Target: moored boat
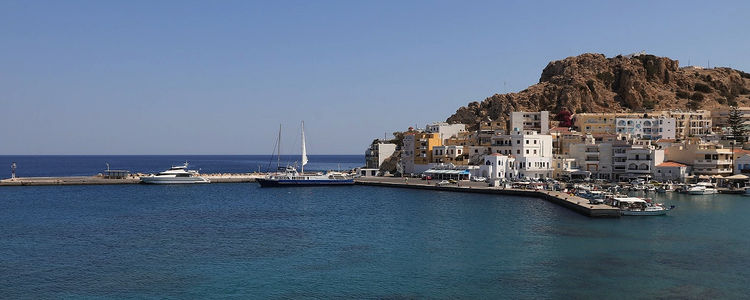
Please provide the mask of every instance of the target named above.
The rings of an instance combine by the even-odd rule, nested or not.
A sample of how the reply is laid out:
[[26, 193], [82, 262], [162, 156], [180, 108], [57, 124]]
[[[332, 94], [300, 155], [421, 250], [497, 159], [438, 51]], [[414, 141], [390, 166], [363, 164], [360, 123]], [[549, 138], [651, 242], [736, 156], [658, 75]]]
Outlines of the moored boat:
[[711, 182], [700, 182], [696, 184], [691, 186], [687, 189], [687, 193], [693, 195], [701, 195], [716, 194], [719, 192], [718, 191]]
[[188, 164], [186, 161], [185, 164], [181, 166], [173, 166], [167, 170], [154, 175], [140, 177], [141, 183], [154, 184], [184, 184], [207, 183], [211, 183], [208, 179], [199, 175], [197, 171], [193, 170], [188, 170]]
[[612, 205], [620, 209], [621, 215], [626, 216], [653, 216], [666, 215], [669, 210], [674, 209], [674, 205], [666, 208], [660, 204], [655, 204], [648, 199], [646, 199], [635, 197], [619, 197], [617, 198], [613, 198]]
[[304, 127], [304, 121], [302, 124], [302, 137], [301, 172], [298, 172], [296, 168], [292, 166], [288, 166], [284, 169], [279, 168], [279, 173], [271, 174], [264, 178], [255, 179], [261, 187], [279, 187], [302, 186], [346, 185], [350, 185], [354, 184], [353, 178], [338, 172], [307, 174], [304, 173], [304, 167], [308, 161], [305, 142]]

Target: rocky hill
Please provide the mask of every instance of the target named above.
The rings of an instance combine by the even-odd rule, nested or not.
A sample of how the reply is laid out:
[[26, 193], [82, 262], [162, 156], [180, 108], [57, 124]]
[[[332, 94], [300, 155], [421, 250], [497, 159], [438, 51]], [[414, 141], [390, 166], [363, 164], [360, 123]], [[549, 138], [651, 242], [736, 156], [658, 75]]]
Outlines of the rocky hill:
[[459, 109], [446, 120], [450, 123], [466, 123], [473, 129], [478, 122], [485, 120], [507, 120], [511, 111], [534, 111], [547, 110], [554, 114], [564, 108], [572, 112], [597, 112], [642, 111], [668, 109], [713, 109], [734, 105], [750, 105], [750, 74], [729, 68], [719, 68], [705, 69], [694, 67], [680, 68], [677, 60], [646, 54], [608, 58], [601, 54], [586, 53], [581, 55], [551, 62], [543, 70], [539, 82], [518, 93], [496, 94], [480, 102], [473, 102]]

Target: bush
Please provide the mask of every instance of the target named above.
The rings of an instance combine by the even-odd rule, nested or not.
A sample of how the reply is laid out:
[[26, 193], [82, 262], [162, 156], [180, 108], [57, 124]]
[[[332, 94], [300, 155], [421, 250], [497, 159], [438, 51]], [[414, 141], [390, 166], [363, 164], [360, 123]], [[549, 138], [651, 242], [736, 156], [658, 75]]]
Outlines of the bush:
[[676, 93], [677, 98], [688, 99], [690, 96], [689, 92], [682, 90], [678, 90]]
[[690, 98], [690, 99], [696, 101], [701, 101], [705, 99], [705, 95], [703, 93], [699, 92], [694, 92]]
[[644, 109], [649, 109], [649, 110], [654, 108], [655, 106], [655, 102], [649, 99], [644, 99], [642, 105]]
[[750, 79], [750, 73], [745, 73], [747, 72], [740, 71], [740, 74], [742, 78], [745, 78]]
[[700, 92], [707, 93], [711, 93], [712, 89], [707, 85], [702, 83], [696, 83], [694, 87], [694, 90]]
[[726, 98], [717, 98], [716, 100], [718, 103], [723, 105], [726, 104], [727, 100]]
[[690, 100], [687, 104], [688, 109], [693, 110], [698, 110], [696, 109], [700, 108], [700, 101]]
[[608, 72], [601, 72], [596, 75], [597, 78], [602, 81], [605, 85], [609, 86], [614, 80], [614, 76], [612, 73]]

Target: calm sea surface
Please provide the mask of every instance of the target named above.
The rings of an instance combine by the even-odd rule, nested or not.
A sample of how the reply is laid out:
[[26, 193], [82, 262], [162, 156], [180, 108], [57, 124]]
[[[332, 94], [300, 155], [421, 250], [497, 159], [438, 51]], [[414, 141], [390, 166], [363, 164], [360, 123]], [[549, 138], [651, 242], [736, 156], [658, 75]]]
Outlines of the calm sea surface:
[[259, 188], [255, 183], [179, 186], [120, 185], [112, 186], [48, 186], [0, 187], [0, 298], [157, 298], [198, 299], [212, 297], [263, 298], [624, 298], [746, 298], [750, 293], [750, 217], [750, 198], [739, 196], [695, 196], [669, 194], [660, 199], [679, 208], [664, 217], [636, 217], [616, 219], [591, 219], [538, 199], [373, 187]]

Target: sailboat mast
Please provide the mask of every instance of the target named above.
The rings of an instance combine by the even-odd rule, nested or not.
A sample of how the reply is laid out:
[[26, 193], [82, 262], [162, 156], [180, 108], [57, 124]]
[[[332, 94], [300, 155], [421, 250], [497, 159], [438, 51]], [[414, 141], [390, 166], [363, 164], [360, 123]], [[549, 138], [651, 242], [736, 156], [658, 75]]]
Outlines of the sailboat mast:
[[301, 133], [302, 138], [301, 147], [302, 147], [301, 160], [301, 173], [304, 174], [304, 166], [307, 162], [306, 149], [305, 141], [304, 126], [304, 121], [302, 121], [302, 135]]
[[279, 126], [278, 139], [278, 144], [277, 151], [278, 149], [277, 156], [277, 173], [280, 167], [280, 162], [281, 144], [281, 131], [282, 127], [281, 123]]

